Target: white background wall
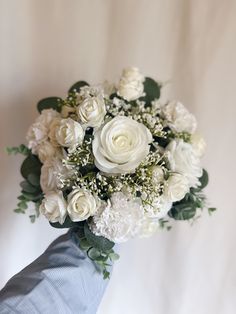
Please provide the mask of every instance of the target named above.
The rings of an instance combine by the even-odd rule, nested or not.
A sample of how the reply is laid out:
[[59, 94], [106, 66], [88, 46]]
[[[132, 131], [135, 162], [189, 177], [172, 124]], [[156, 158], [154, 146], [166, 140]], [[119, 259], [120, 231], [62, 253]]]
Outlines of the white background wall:
[[147, 75], [164, 80], [172, 79], [172, 83], [166, 90], [167, 95], [181, 100], [198, 117], [199, 127], [208, 142], [208, 148], [204, 163], [210, 174], [210, 184], [207, 191], [211, 204], [218, 207], [218, 211], [210, 218], [207, 213], [192, 227], [187, 223], [176, 222], [172, 232], [161, 232], [149, 239], [132, 241], [119, 247], [121, 258], [116, 264], [110, 284], [100, 308], [99, 314], [233, 314], [236, 308], [236, 251], [235, 247], [236, 227], [236, 207], [235, 172], [236, 150], [235, 144], [236, 128], [236, 18], [236, 1], [206, 0], [190, 1], [132, 0], [93, 0], [0, 0], [0, 152], [1, 156], [0, 169], [0, 205], [0, 288], [15, 273], [36, 258], [59, 233], [50, 227], [45, 219], [41, 218], [32, 226], [27, 217], [12, 213], [19, 190], [21, 156], [9, 157], [2, 151], [6, 145], [17, 145], [23, 141], [28, 127], [36, 116], [36, 102], [43, 97], [56, 95], [63, 96], [70, 85], [81, 78], [93, 83], [101, 82], [104, 78], [115, 81], [124, 66], [136, 65]]

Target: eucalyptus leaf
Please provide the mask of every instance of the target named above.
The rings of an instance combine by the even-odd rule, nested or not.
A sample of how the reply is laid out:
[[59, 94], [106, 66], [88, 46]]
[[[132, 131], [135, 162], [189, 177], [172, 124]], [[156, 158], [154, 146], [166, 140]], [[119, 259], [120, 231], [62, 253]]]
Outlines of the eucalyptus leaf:
[[145, 101], [147, 105], [151, 105], [151, 103], [154, 99], [158, 99], [160, 98], [161, 86], [154, 80], [152, 78], [146, 77], [144, 83], [144, 91], [146, 95], [139, 100]]
[[101, 256], [101, 254], [99, 250], [97, 248], [93, 247], [87, 252], [89, 253], [87, 253], [89, 258], [93, 260], [95, 260]]
[[20, 184], [20, 185], [23, 190], [24, 191], [26, 192], [35, 194], [38, 190], [38, 188], [34, 186], [33, 186], [27, 181], [22, 181]]
[[103, 252], [111, 249], [114, 245], [114, 243], [104, 237], [100, 236], [97, 236], [91, 232], [86, 222], [84, 226], [84, 231], [86, 239], [88, 240], [91, 245], [91, 246], [95, 247], [99, 249]]
[[30, 154], [30, 155], [26, 157], [26, 158], [23, 162], [21, 168], [21, 173], [24, 178], [27, 179], [30, 174], [34, 174], [38, 176], [40, 176], [41, 168], [42, 164], [41, 163], [36, 155]]
[[31, 185], [35, 186], [36, 187], [40, 186], [40, 176], [34, 173], [30, 173], [27, 177], [27, 179]]
[[79, 92], [81, 88], [81, 87], [88, 86], [90, 85], [85, 81], [79, 81], [77, 82], [71, 86], [68, 92], [71, 93], [74, 91]]
[[172, 208], [171, 209], [168, 213], [169, 216], [176, 220], [187, 220], [191, 219], [195, 216], [196, 212], [196, 207], [191, 203], [181, 203], [179, 204], [173, 204]]
[[54, 222], [56, 223], [49, 222], [52, 227], [60, 229], [66, 228], [70, 228], [78, 226], [77, 225], [77, 223], [71, 221], [71, 220], [69, 216], [67, 216], [63, 224], [58, 223], [60, 222]]
[[45, 98], [39, 101], [37, 105], [37, 108], [40, 113], [45, 109], [53, 109], [60, 112], [60, 108], [61, 110], [59, 103], [61, 100], [61, 98], [57, 97], [47, 97], [49, 98]]
[[209, 177], [207, 172], [204, 168], [203, 170], [203, 173], [201, 177], [200, 176], [199, 180], [201, 184], [200, 188], [202, 189], [206, 187], [207, 186], [209, 181]]

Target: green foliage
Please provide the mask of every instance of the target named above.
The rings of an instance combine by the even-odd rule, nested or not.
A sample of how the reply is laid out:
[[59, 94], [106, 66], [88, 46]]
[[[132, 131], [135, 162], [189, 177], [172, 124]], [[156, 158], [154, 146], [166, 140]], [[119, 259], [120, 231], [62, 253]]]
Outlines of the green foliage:
[[159, 99], [160, 97], [161, 90], [161, 86], [154, 80], [152, 78], [146, 77], [144, 83], [144, 91], [146, 95], [140, 99], [146, 102], [146, 105], [151, 105], [151, 102], [156, 99]]
[[203, 173], [201, 177], [200, 176], [199, 180], [201, 184], [199, 189], [201, 190], [205, 188], [208, 184], [209, 180], [209, 177], [207, 172], [204, 168], [203, 170]]
[[67, 228], [77, 227], [78, 224], [72, 221], [71, 220], [69, 216], [67, 216], [63, 224], [61, 224], [58, 222], [54, 223], [50, 222], [50, 224], [52, 227], [60, 229]]
[[9, 155], [14, 154], [12, 155], [21, 154], [25, 156], [28, 156], [30, 153], [30, 149], [23, 144], [19, 145], [21, 146], [15, 147], [8, 147], [7, 146], [6, 151]]
[[90, 85], [85, 81], [79, 81], [77, 82], [71, 86], [68, 92], [69, 93], [71, 93], [75, 91], [76, 89], [76, 92], [79, 92], [81, 88], [81, 87], [88, 86]]
[[178, 202], [178, 205], [177, 203], [173, 204], [172, 208], [171, 209], [168, 214], [170, 214], [168, 215], [176, 220], [188, 220], [194, 218], [194, 217], [196, 213], [196, 208], [192, 202]]
[[92, 233], [89, 228], [87, 224], [84, 225], [84, 230], [85, 236], [88, 241], [92, 246], [97, 248], [101, 250], [102, 251], [106, 251], [112, 249], [114, 245], [114, 243], [104, 237], [100, 236], [97, 236]]
[[38, 102], [37, 107], [38, 111], [41, 113], [42, 110], [47, 109], [53, 109], [59, 112], [61, 111], [61, 107], [60, 103], [62, 100], [61, 98], [57, 97], [48, 97], [43, 99]]
[[28, 179], [28, 176], [32, 174], [35, 176], [40, 177], [41, 169], [42, 164], [41, 163], [36, 155], [30, 154], [29, 154], [23, 162], [21, 168], [21, 172], [22, 176], [26, 179]]
[[29, 203], [32, 202], [35, 204], [35, 214], [31, 214], [29, 217], [32, 223], [39, 215], [39, 206], [41, 203], [43, 195], [40, 185], [40, 174], [42, 165], [37, 156], [33, 155], [29, 149], [23, 145], [18, 146], [20, 147], [9, 149], [10, 153], [20, 153], [27, 156], [26, 157], [22, 164], [21, 169], [21, 174], [25, 180], [20, 183], [21, 189], [21, 193], [18, 198], [19, 202], [17, 203], [17, 207], [14, 211], [17, 213], [25, 213], [28, 208]]
[[212, 207], [208, 208], [208, 212], [210, 216], [215, 210], [216, 212], [216, 208], [215, 208]]
[[86, 252], [87, 256], [99, 267], [103, 274], [103, 279], [109, 278], [110, 273], [107, 268], [112, 265], [108, 262], [110, 261], [111, 263], [119, 258], [119, 256], [112, 248], [114, 245], [114, 243], [103, 237], [99, 237], [93, 234], [90, 230], [88, 226], [87, 222], [81, 222], [77, 231], [77, 236], [79, 240], [79, 245], [82, 250]]

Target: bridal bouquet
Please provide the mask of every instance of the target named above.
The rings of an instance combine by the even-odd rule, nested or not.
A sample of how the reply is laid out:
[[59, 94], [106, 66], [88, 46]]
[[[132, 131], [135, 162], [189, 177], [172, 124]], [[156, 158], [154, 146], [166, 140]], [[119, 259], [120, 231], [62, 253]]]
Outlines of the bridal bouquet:
[[[79, 81], [71, 87], [66, 98], [52, 97], [41, 100], [38, 104], [39, 115], [29, 129], [27, 136], [27, 146], [7, 148], [9, 153], [21, 153], [26, 156], [21, 167], [21, 173], [24, 178], [20, 185], [22, 190], [16, 212], [25, 213], [30, 202], [35, 203], [35, 213], [30, 215], [32, 222], [40, 214], [44, 215], [53, 227], [60, 228], [76, 227], [81, 249], [87, 252], [88, 257], [98, 264], [103, 272], [104, 278], [109, 277], [108, 265], [119, 257], [113, 249], [114, 244], [124, 242], [136, 236], [145, 237], [150, 236], [160, 228], [170, 229], [172, 220], [196, 220], [198, 209], [205, 208], [205, 198], [202, 191], [208, 182], [207, 172], [202, 167], [200, 161], [205, 149], [205, 141], [196, 131], [197, 122], [194, 116], [179, 101], [160, 102], [160, 95], [162, 84], [148, 77], [144, 77], [137, 68], [125, 68], [119, 81], [113, 85], [106, 82], [101, 85], [91, 86], [84, 81]], [[215, 208], [209, 208], [210, 213]]]

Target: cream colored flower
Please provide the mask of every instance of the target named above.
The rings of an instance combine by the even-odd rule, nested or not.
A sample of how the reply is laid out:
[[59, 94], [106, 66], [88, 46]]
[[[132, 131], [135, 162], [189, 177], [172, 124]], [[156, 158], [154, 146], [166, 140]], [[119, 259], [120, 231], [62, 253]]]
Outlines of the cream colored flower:
[[42, 143], [47, 139], [47, 131], [46, 127], [42, 124], [38, 122], [35, 122], [35, 123], [31, 125], [27, 133], [26, 137], [28, 144], [28, 149], [29, 147], [32, 151], [32, 153], [36, 154], [38, 146]]
[[72, 221], [81, 221], [85, 220], [96, 213], [97, 207], [97, 201], [93, 195], [88, 191], [84, 189], [76, 188], [68, 195], [68, 203], [67, 210]]
[[165, 198], [171, 202], [175, 202], [179, 201], [184, 198], [184, 197], [189, 190], [189, 182], [187, 178], [183, 175], [176, 173], [175, 173], [171, 175], [170, 176], [166, 182], [165, 181], [164, 191], [163, 193]]
[[119, 243], [124, 242], [138, 234], [142, 223], [143, 217], [143, 209], [141, 203], [139, 199], [129, 199], [126, 195], [121, 192], [115, 192], [112, 196], [108, 203], [104, 202], [98, 212], [93, 218], [90, 226], [93, 233], [99, 236], [103, 236], [112, 241]]
[[37, 148], [37, 154], [41, 162], [43, 163], [47, 160], [50, 159], [55, 156], [59, 154], [60, 154], [59, 148], [57, 148], [50, 143], [50, 141], [43, 141]]
[[201, 157], [200, 158], [204, 155], [206, 148], [206, 143], [204, 139], [200, 134], [196, 133], [194, 133], [193, 135], [192, 133], [191, 139], [191, 143], [195, 152], [196, 152], [197, 156]]
[[171, 101], [165, 106], [164, 106], [162, 110], [165, 118], [168, 122], [168, 126], [175, 131], [179, 132], [183, 132], [183, 131], [191, 133], [194, 133], [196, 129], [197, 125], [197, 123], [196, 119], [193, 114], [190, 113], [182, 103], [175, 101]]
[[84, 135], [84, 131], [81, 125], [77, 122], [70, 118], [66, 118], [68, 119], [62, 119], [55, 129], [55, 137], [57, 141], [60, 145], [64, 147], [73, 148], [79, 145], [83, 142]]
[[43, 165], [41, 169], [40, 182], [41, 187], [43, 192], [46, 193], [57, 190], [57, 189], [61, 188], [61, 184], [60, 179], [65, 179], [71, 177], [73, 173], [72, 170], [68, 169], [62, 162], [62, 161], [61, 157], [56, 156], [56, 157], [49, 159], [46, 160]]
[[196, 187], [199, 183], [199, 179], [202, 174], [202, 168], [200, 164], [200, 160], [196, 153], [191, 144], [184, 142], [181, 138], [176, 140], [172, 140], [166, 148], [166, 152], [170, 163], [171, 170], [178, 173], [183, 175], [188, 179], [190, 187]]
[[142, 74], [140, 73], [138, 68], [133, 67], [129, 67], [129, 68], [124, 69], [120, 80], [118, 86], [118, 92], [117, 90], [118, 95], [125, 99], [129, 101], [135, 100], [139, 98], [143, 95], [144, 88], [143, 81], [144, 83], [144, 78]]
[[87, 96], [83, 101], [81, 104], [79, 104], [76, 111], [77, 111], [78, 118], [82, 125], [86, 127], [92, 127], [96, 128], [100, 126], [102, 123], [104, 119], [104, 117], [106, 113], [106, 109], [104, 99], [102, 94], [95, 96]]
[[58, 222], [61, 224], [63, 224], [65, 220], [67, 212], [66, 211], [66, 202], [61, 191], [56, 191], [58, 192], [50, 192], [46, 194], [41, 204], [39, 209], [40, 213], [44, 215], [49, 221], [53, 223]]
[[102, 171], [106, 173], [117, 173], [115, 174], [130, 172], [134, 171], [135, 169], [146, 156], [149, 152], [150, 147], [149, 145], [152, 140], [152, 136], [149, 130], [142, 124], [128, 117], [118, 116], [114, 118], [94, 134], [93, 147], [93, 153], [95, 157], [95, 165]]

